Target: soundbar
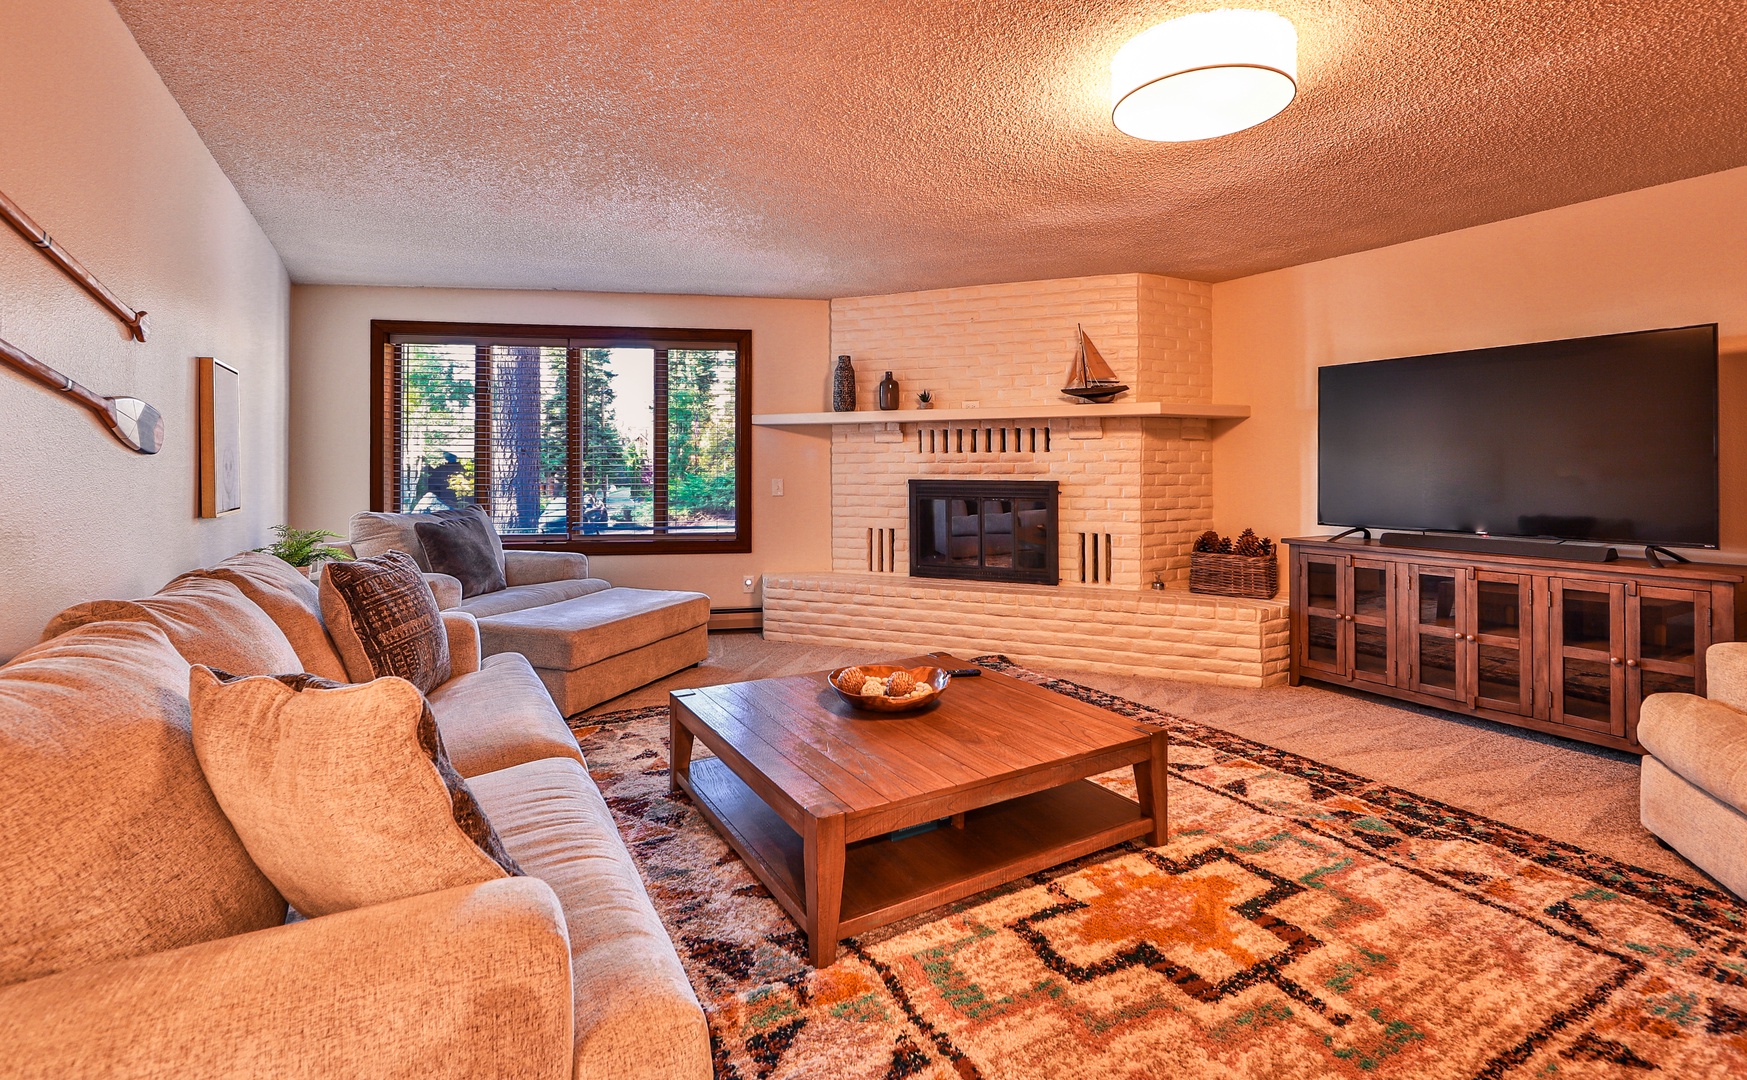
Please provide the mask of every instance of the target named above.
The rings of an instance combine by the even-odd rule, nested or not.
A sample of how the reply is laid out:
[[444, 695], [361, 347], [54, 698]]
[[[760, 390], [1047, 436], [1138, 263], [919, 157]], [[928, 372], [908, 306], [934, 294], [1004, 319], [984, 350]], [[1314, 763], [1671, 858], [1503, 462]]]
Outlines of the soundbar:
[[1602, 563], [1616, 561], [1619, 555], [1614, 547], [1590, 544], [1576, 544], [1553, 541], [1468, 535], [1385, 532], [1379, 536], [1379, 544], [1386, 546], [1414, 549], [1456, 551], [1560, 559], [1569, 561]]

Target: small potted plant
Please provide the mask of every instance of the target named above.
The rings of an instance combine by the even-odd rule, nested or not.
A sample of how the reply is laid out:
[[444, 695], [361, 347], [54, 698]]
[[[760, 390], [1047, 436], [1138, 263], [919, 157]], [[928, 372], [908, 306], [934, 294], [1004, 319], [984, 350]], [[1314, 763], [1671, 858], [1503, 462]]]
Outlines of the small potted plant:
[[273, 527], [272, 531], [278, 538], [272, 545], [253, 550], [275, 556], [304, 571], [313, 580], [318, 576], [320, 564], [330, 560], [350, 560], [354, 557], [343, 550], [328, 545], [325, 541], [342, 538], [337, 534], [323, 530], [300, 530], [284, 524]]
[[1269, 538], [1257, 536], [1252, 530], [1245, 528], [1235, 541], [1212, 530], [1200, 534], [1194, 542], [1191, 555], [1190, 592], [1271, 600], [1278, 592], [1278, 566], [1275, 543]]
[[933, 407], [934, 400], [931, 389], [924, 389], [916, 394], [917, 406], [918, 410], [927, 410]]

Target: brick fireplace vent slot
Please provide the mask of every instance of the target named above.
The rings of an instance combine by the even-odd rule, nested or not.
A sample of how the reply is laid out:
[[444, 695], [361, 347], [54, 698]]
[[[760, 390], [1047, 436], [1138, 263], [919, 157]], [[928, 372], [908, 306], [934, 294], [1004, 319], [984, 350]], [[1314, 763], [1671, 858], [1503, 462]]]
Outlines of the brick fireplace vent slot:
[[994, 481], [910, 480], [909, 485], [910, 534], [909, 565], [910, 576], [1059, 585], [1058, 554], [1058, 484], [1054, 481]]

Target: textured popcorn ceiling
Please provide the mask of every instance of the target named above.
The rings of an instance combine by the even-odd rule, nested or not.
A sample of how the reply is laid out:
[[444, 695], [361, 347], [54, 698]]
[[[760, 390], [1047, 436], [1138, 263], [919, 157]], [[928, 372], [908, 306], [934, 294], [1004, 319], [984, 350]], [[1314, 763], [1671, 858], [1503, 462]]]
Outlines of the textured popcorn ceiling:
[[758, 5], [717, 0], [115, 0], [117, 8], [300, 282], [574, 289], [826, 297], [1138, 270], [1218, 281], [1747, 164], [1747, 1], [1735, 0], [1272, 0], [1300, 31], [1300, 96], [1280, 117], [1244, 133], [1194, 145], [1146, 144], [1118, 134], [1109, 123], [1108, 59], [1128, 37], [1164, 19], [1222, 4], [1163, 0], [796, 0]]

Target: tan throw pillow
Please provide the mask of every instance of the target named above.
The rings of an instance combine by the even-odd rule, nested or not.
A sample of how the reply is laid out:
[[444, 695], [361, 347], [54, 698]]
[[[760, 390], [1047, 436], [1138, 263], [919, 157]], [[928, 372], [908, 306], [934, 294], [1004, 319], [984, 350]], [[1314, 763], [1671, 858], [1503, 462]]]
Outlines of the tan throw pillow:
[[375, 557], [348, 562], [332, 562], [324, 569], [319, 589], [321, 609], [330, 634], [341, 655], [351, 681], [361, 683], [385, 676], [396, 676], [411, 682], [421, 693], [428, 693], [449, 679], [451, 666], [447, 640], [436, 601], [416, 562], [405, 552], [391, 550]]
[[77, 626], [104, 621], [144, 621], [156, 624], [188, 663], [208, 665], [243, 674], [301, 673], [305, 666], [288, 639], [270, 617], [229, 582], [205, 577], [199, 571], [173, 580], [153, 596], [136, 601], [101, 600], [73, 606], [55, 616], [44, 630], [43, 640], [49, 640]]
[[197, 667], [189, 673], [194, 747], [208, 784], [253, 860], [299, 912], [319, 916], [521, 873], [446, 756], [431, 710], [418, 691], [403, 679], [387, 678], [348, 687], [308, 675], [240, 678]]
[[[263, 610], [286, 636], [301, 662], [298, 670], [342, 682], [350, 681], [344, 663], [329, 636], [322, 617], [318, 589], [303, 572], [275, 556], [254, 552], [242, 552], [224, 560], [202, 573], [234, 585], [248, 599]], [[215, 665], [231, 672], [239, 669]]]
[[22, 653], [0, 669], [0, 888], [0, 985], [264, 929], [284, 922], [285, 902], [255, 865], [209, 789], [194, 752], [186, 694], [189, 667], [157, 626], [148, 621], [103, 622], [76, 628]]
[[415, 531], [432, 572], [452, 576], [461, 583], [463, 598], [504, 590], [507, 586], [500, 550], [493, 546], [494, 527], [484, 511], [475, 506], [460, 510], [439, 511], [431, 515], [431, 520], [416, 522]]

